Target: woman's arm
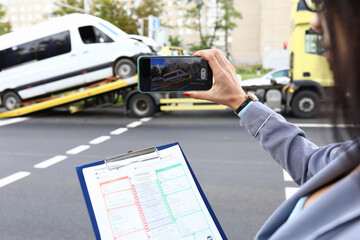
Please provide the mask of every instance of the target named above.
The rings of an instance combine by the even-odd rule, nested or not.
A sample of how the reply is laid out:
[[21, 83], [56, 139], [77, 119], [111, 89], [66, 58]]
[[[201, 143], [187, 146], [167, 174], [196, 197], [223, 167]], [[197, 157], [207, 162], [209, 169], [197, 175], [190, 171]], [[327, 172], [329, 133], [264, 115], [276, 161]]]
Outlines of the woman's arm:
[[[260, 103], [253, 103], [246, 111], [239, 124], [243, 127], [253, 136], [258, 139], [261, 145], [292, 177], [297, 184], [302, 184], [325, 166], [337, 156], [345, 151], [343, 149], [352, 143], [334, 144], [319, 148], [305, 137], [305, 133], [300, 129], [292, 124], [287, 122], [281, 115], [275, 113], [274, 111]], [[219, 50], [212, 49], [199, 51], [194, 54], [203, 58], [208, 61], [212, 69], [215, 81], [213, 86], [208, 92], [189, 92], [185, 95], [195, 98], [213, 101], [228, 106], [234, 110], [238, 108], [247, 97], [246, 93], [244, 92], [236, 75], [235, 69]]]
[[338, 143], [325, 146], [319, 147], [307, 139], [305, 133], [300, 129], [294, 125], [286, 121], [283, 117], [261, 103], [253, 103], [241, 119], [240, 124], [244, 128], [259, 141], [261, 146], [289, 173], [295, 182], [301, 185], [323, 168], [330, 162], [335, 159], [341, 154], [345, 153], [345, 149], [352, 146], [353, 142]]

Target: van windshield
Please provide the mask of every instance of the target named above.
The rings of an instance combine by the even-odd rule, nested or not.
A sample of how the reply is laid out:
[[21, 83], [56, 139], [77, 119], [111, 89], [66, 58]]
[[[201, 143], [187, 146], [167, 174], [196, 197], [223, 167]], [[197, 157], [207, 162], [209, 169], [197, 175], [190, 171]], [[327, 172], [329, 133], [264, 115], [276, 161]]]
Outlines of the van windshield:
[[113, 40], [108, 36], [97, 28], [93, 26], [85, 26], [79, 28], [79, 32], [82, 40], [85, 44], [102, 43], [106, 43], [113, 42]]
[[114, 25], [110, 23], [104, 23], [100, 22], [99, 24], [106, 29], [116, 36], [119, 37], [127, 37], [127, 33], [126, 33], [120, 29], [118, 28]]

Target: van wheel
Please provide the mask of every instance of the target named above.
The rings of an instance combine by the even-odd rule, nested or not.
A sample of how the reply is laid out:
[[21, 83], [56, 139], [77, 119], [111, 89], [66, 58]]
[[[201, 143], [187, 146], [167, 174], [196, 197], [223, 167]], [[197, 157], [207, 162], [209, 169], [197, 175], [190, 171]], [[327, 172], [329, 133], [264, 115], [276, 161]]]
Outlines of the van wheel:
[[313, 91], [309, 90], [303, 90], [296, 94], [293, 100], [291, 105], [293, 114], [297, 117], [300, 118], [312, 118], [316, 117], [320, 110], [320, 104], [321, 104], [319, 95]]
[[3, 105], [7, 110], [12, 110], [18, 108], [20, 106], [21, 100], [19, 96], [14, 92], [8, 92], [6, 93], [5, 93], [2, 99]]
[[129, 108], [131, 115], [132, 115], [139, 118], [152, 116], [155, 112], [156, 111], [156, 107], [154, 102], [152, 98], [148, 95], [144, 94], [137, 94], [132, 97], [131, 98], [129, 104]]
[[134, 76], [136, 73], [136, 64], [130, 60], [128, 59], [122, 59], [118, 61], [117, 61], [114, 66], [114, 72], [115, 76], [119, 76], [122, 78], [128, 78]]

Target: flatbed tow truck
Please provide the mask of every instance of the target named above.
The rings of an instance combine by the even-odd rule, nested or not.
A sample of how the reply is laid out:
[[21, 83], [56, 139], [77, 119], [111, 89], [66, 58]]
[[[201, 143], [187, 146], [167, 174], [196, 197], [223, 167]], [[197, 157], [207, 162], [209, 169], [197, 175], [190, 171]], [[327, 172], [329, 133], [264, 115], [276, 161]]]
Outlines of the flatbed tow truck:
[[43, 110], [65, 105], [69, 105], [70, 112], [73, 113], [80, 111], [86, 108], [103, 105], [111, 105], [117, 103], [121, 96], [125, 107], [133, 116], [141, 118], [150, 116], [159, 111], [175, 111], [198, 110], [223, 110], [228, 107], [207, 101], [188, 98], [182, 98], [179, 96], [174, 96], [174, 93], [164, 94], [154, 93], [156, 94], [146, 94], [140, 93], [137, 89], [137, 75], [134, 76], [126, 79], [122, 79], [117, 77], [113, 77], [102, 80], [90, 86], [54, 95], [50, 97], [28, 101], [21, 103], [20, 107], [12, 110], [0, 112], [0, 118], [4, 118], [17, 117]]
[[80, 110], [80, 108], [86, 107], [78, 105], [79, 101], [89, 105], [89, 98], [93, 101], [95, 100], [99, 103], [100, 102], [114, 102], [117, 98], [120, 89], [127, 88], [132, 88], [136, 86], [137, 82], [137, 76], [125, 79], [119, 79], [115, 77], [108, 78], [90, 86], [83, 88], [62, 93], [45, 98], [41, 99], [37, 99], [26, 102], [21, 103], [20, 107], [12, 110], [5, 111], [0, 113], [0, 118], [16, 117], [43, 110], [67, 104], [77, 103], [77, 105], [70, 106], [70, 111], [75, 112]]

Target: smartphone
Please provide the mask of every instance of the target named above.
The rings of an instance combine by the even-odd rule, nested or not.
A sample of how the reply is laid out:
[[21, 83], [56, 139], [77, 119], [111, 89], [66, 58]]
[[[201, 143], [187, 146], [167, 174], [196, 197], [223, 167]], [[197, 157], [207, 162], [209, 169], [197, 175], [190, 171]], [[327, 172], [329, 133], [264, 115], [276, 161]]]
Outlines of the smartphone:
[[200, 57], [194, 56], [142, 56], [138, 58], [138, 82], [139, 90], [146, 93], [153, 92], [171, 92], [194, 91], [205, 91], [211, 89], [213, 82], [213, 75], [208, 62]]

